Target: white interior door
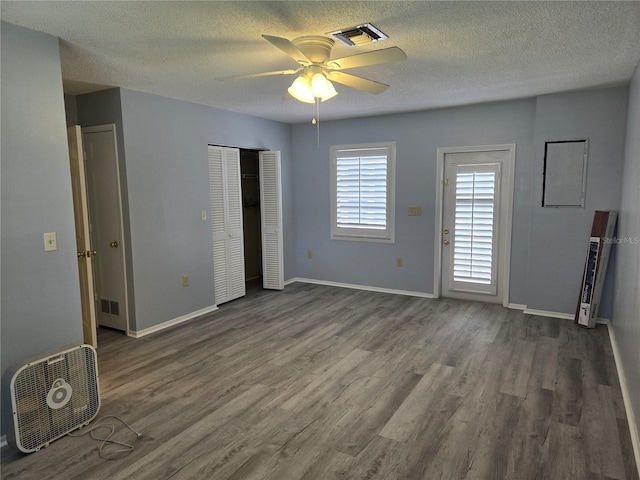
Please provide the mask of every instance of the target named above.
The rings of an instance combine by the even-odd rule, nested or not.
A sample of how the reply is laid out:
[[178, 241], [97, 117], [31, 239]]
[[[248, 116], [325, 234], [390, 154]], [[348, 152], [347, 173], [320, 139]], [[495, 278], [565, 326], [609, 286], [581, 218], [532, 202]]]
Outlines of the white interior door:
[[268, 289], [282, 290], [284, 285], [283, 246], [282, 215], [281, 172], [280, 151], [263, 151], [259, 153], [260, 163], [261, 209], [262, 254], [263, 262], [263, 288]]
[[245, 295], [244, 251], [240, 159], [240, 149], [213, 146], [209, 146], [208, 150], [213, 252], [215, 301], [217, 305]]
[[443, 173], [441, 222], [437, 236], [441, 258], [440, 278], [435, 281], [441, 286], [442, 296], [496, 303], [508, 304], [508, 290], [510, 247], [514, 146], [496, 146], [496, 148], [484, 147], [480, 149], [449, 149], [445, 152], [439, 152]]
[[89, 198], [89, 209], [91, 244], [91, 250], [94, 254], [94, 272], [96, 295], [96, 316], [99, 325], [121, 330], [126, 332], [128, 328], [128, 310], [126, 289], [124, 240], [122, 222], [122, 211], [117, 146], [115, 124], [82, 128], [83, 141], [86, 157], [85, 163]]
[[79, 277], [81, 299], [83, 332], [84, 342], [97, 348], [96, 322], [93, 270], [93, 257], [91, 253], [91, 245], [89, 227], [89, 220], [86, 179], [82, 140], [81, 127], [76, 125], [68, 128], [68, 140], [75, 222]]

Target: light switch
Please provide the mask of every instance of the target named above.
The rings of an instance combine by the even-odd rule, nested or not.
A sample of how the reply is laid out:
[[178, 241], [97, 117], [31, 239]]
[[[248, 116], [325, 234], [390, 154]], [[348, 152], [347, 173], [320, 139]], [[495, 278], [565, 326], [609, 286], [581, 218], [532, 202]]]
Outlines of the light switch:
[[56, 232], [46, 232], [48, 233], [44, 233], [44, 250], [47, 251], [53, 251], [57, 250], [57, 239]]

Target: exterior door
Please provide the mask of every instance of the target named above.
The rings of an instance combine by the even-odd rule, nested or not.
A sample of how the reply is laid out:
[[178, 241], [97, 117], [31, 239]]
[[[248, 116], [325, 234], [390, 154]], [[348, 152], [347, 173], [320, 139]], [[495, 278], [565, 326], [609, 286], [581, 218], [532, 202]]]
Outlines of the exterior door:
[[283, 246], [282, 215], [281, 168], [280, 151], [264, 151], [259, 153], [260, 165], [261, 209], [262, 252], [263, 262], [263, 288], [268, 289], [282, 290], [284, 285]]
[[215, 301], [216, 305], [244, 296], [246, 292], [245, 282], [242, 201], [240, 165], [240, 149], [212, 146], [208, 147], [211, 213]]
[[124, 240], [122, 222], [122, 211], [117, 146], [115, 124], [101, 126], [81, 128], [86, 157], [85, 162], [89, 196], [89, 210], [91, 241], [91, 249], [94, 253], [97, 324], [127, 332], [128, 328], [128, 309], [126, 288]]
[[443, 154], [442, 221], [439, 240], [441, 249], [441, 290], [443, 296], [494, 303], [508, 304], [508, 278], [512, 191], [511, 182], [513, 150], [503, 148], [466, 151], [448, 151]]
[[84, 342], [97, 348], [96, 322], [93, 270], [93, 260], [90, 237], [86, 177], [82, 141], [82, 135], [80, 126], [68, 127], [68, 140], [74, 209], [79, 276], [82, 312], [82, 319]]

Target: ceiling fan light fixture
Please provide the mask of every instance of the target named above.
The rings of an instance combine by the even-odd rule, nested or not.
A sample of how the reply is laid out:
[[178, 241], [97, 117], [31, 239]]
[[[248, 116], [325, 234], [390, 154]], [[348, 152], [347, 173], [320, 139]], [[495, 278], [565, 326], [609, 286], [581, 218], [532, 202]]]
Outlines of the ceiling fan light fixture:
[[307, 103], [315, 103], [315, 98], [312, 91], [311, 84], [310, 80], [303, 75], [301, 75], [296, 78], [292, 84], [288, 89], [289, 94], [296, 99], [302, 102]]
[[326, 77], [323, 73], [317, 73], [312, 76], [311, 81], [311, 87], [314, 97], [319, 97], [321, 98], [328, 94], [329, 88], [329, 82]]
[[332, 98], [338, 94], [334, 86], [326, 77], [324, 73], [319, 72], [312, 75], [310, 79], [308, 75], [304, 74], [297, 77], [288, 89], [289, 94], [296, 99], [305, 103], [315, 103], [317, 98], [323, 102]]
[[328, 86], [327, 92], [321, 97], [321, 101], [323, 102], [328, 100], [334, 97], [339, 94], [338, 93], [334, 86], [331, 82], [327, 80], [327, 82], [326, 82]]

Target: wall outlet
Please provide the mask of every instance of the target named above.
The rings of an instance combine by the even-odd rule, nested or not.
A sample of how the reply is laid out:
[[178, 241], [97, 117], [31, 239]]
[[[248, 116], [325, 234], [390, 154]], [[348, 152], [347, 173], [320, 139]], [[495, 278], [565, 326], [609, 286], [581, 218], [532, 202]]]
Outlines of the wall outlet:
[[183, 275], [182, 280], [182, 286], [185, 287], [189, 286], [189, 275]]
[[421, 206], [409, 206], [408, 209], [408, 215], [411, 216], [421, 216]]
[[396, 260], [396, 263], [397, 267], [402, 267], [403, 265], [403, 259], [400, 257], [399, 256]]
[[308, 250], [307, 254], [307, 258], [310, 259], [314, 258], [313, 257], [313, 254], [312, 250]]
[[53, 251], [57, 250], [57, 237], [56, 232], [46, 232], [48, 233], [44, 233], [44, 251]]

